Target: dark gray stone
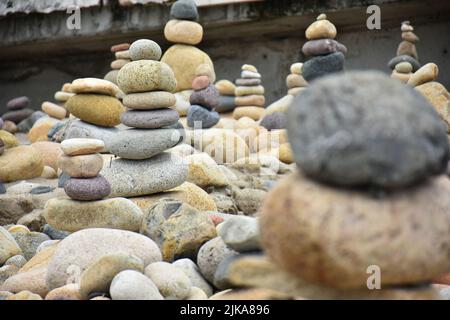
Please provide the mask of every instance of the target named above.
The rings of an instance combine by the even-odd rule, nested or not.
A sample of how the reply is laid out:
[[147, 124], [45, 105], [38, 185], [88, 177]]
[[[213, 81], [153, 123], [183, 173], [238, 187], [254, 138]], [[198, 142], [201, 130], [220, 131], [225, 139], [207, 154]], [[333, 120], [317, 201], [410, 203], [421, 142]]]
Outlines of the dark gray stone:
[[179, 113], [175, 110], [168, 108], [164, 109], [152, 110], [147, 111], [135, 110], [131, 110], [124, 112], [121, 116], [121, 122], [126, 125], [130, 127], [140, 128], [145, 129], [154, 129], [169, 126], [176, 124], [179, 119]]
[[209, 86], [204, 89], [199, 90], [192, 93], [190, 97], [190, 101], [191, 105], [198, 105], [211, 110], [217, 108], [219, 105], [219, 93], [216, 87], [212, 84], [209, 85]]
[[345, 55], [347, 52], [347, 48], [342, 44], [335, 40], [331, 39], [320, 39], [316, 40], [311, 40], [306, 42], [302, 47], [302, 51], [305, 56], [312, 56], [325, 55], [336, 52], [341, 52]]
[[372, 186], [388, 188], [395, 188], [409, 186], [419, 182], [430, 176], [446, 173], [449, 148], [446, 130], [442, 121], [432, 106], [417, 92], [380, 72], [371, 71], [367, 72], [356, 71], [326, 77], [318, 80], [300, 95], [297, 95], [287, 113], [287, 130], [296, 163], [306, 174], [315, 179], [330, 183], [345, 186]]
[[42, 242], [49, 240], [51, 240], [48, 235], [44, 233], [34, 232], [16, 232], [11, 234], [17, 243], [21, 248], [25, 258], [29, 261], [36, 253], [37, 249]]
[[198, 18], [198, 12], [197, 7], [195, 1], [191, 0], [179, 0], [173, 4], [170, 11], [170, 15], [174, 18], [184, 20], [197, 20]]
[[421, 66], [419, 62], [414, 58], [410, 56], [406, 55], [402, 55], [395, 57], [388, 62], [388, 67], [392, 70], [394, 70], [396, 65], [402, 62], [408, 62], [412, 65], [413, 69], [413, 72], [417, 71]]
[[0, 182], [0, 194], [5, 194], [6, 192], [6, 188], [4, 184], [5, 183]]
[[104, 198], [108, 196], [111, 192], [111, 187], [108, 181], [107, 181], [103, 176], [99, 175], [93, 178], [71, 178], [66, 182], [64, 186], [64, 190], [69, 197], [74, 200], [85, 201], [90, 201], [99, 200]]
[[303, 64], [302, 70], [302, 74], [305, 79], [309, 82], [317, 78], [328, 74], [342, 71], [344, 68], [344, 63], [345, 59], [344, 55], [340, 52], [336, 52], [331, 54], [323, 56], [318, 56], [311, 59], [307, 61]]
[[260, 125], [264, 127], [268, 130], [285, 129], [287, 120], [286, 118], [286, 114], [282, 112], [275, 112], [267, 115], [261, 120]]
[[6, 105], [7, 109], [12, 110], [17, 110], [22, 109], [28, 107], [30, 103], [30, 99], [29, 98], [25, 96], [22, 96], [9, 100]]
[[45, 224], [42, 231], [46, 234], [53, 240], [61, 240], [65, 238], [72, 233], [65, 231], [63, 231], [55, 229], [48, 224]]
[[59, 188], [63, 188], [65, 183], [70, 179], [70, 176], [67, 174], [63, 172], [62, 172], [59, 177], [58, 180], [58, 186]]
[[197, 105], [191, 105], [188, 111], [187, 118], [187, 122], [189, 127], [194, 128], [208, 128], [212, 127], [218, 123], [220, 119], [220, 115], [214, 111], [210, 111], [207, 109]]
[[54, 187], [46, 186], [38, 186], [31, 189], [30, 194], [41, 194], [48, 193], [54, 190], [55, 189]]
[[2, 117], [4, 121], [8, 120], [13, 122], [16, 124], [27, 118], [32, 115], [35, 111], [35, 110], [27, 108], [23, 109], [21, 109], [17, 110], [9, 111], [2, 115]]
[[34, 113], [25, 119], [20, 122], [17, 126], [18, 133], [19, 132], [28, 132], [33, 126], [36, 122], [36, 121], [42, 117], [46, 116], [48, 115], [41, 111], [35, 111]]
[[2, 118], [0, 116], [0, 130], [3, 128], [4, 122]]
[[234, 110], [236, 107], [235, 101], [235, 97], [233, 96], [220, 96], [219, 99], [219, 104], [216, 108], [215, 111], [219, 112], [220, 113], [230, 112]]

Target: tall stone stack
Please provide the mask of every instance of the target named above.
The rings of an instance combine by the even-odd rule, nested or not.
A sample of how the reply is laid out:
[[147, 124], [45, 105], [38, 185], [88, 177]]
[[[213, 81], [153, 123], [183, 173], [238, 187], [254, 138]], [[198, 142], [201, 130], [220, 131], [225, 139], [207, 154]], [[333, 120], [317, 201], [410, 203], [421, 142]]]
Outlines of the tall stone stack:
[[203, 40], [203, 27], [195, 21], [198, 20], [198, 11], [194, 0], [178, 0], [172, 6], [170, 11], [171, 19], [165, 26], [164, 33], [165, 37], [169, 42], [174, 43], [164, 54], [161, 61], [169, 65], [174, 72], [177, 82], [176, 92], [178, 92], [192, 89], [192, 84], [196, 75], [197, 68], [201, 65], [205, 64], [209, 66], [210, 72], [210, 79], [211, 83], [215, 82], [216, 78], [213, 64], [209, 56], [205, 52], [195, 47]]
[[399, 45], [397, 51], [397, 56], [390, 61], [388, 65], [393, 71], [391, 77], [399, 80], [404, 83], [407, 83], [412, 74], [417, 71], [420, 67], [419, 58], [417, 53], [416, 44], [419, 40], [418, 36], [413, 33], [414, 29], [411, 25], [409, 21], [404, 21], [401, 25], [401, 29], [402, 33], [401, 35], [402, 41]]
[[17, 97], [7, 102], [6, 107], [8, 111], [4, 113], [1, 117], [2, 117], [3, 121], [14, 122], [12, 123], [17, 124], [24, 120], [30, 116], [34, 113], [33, 109], [29, 108], [30, 104], [30, 99], [25, 96], [20, 96], [22, 97]]
[[305, 90], [308, 85], [307, 81], [304, 78], [302, 74], [303, 63], [298, 62], [291, 65], [290, 69], [290, 73], [287, 77], [286, 79], [286, 83], [288, 90], [288, 95], [293, 95], [293, 96], [297, 95], [301, 91]]
[[261, 215], [261, 236], [263, 245], [272, 262], [291, 276], [294, 283], [296, 279], [303, 281], [303, 289], [309, 284], [315, 291], [304, 290], [305, 297], [322, 298], [332, 295], [342, 298], [384, 298], [395, 292], [397, 298], [440, 298], [428, 282], [450, 271], [450, 217], [448, 213], [450, 182], [446, 175], [449, 149], [445, 127], [431, 105], [416, 91], [378, 72], [355, 71], [328, 76], [313, 82], [306, 92], [296, 96], [287, 113], [287, 129], [298, 171], [279, 182], [266, 198]]
[[129, 43], [122, 43], [120, 44], [114, 45], [111, 47], [111, 51], [115, 56], [115, 60], [111, 62], [111, 68], [112, 70], [107, 73], [104, 77], [104, 79], [112, 82], [117, 85], [117, 76], [120, 69], [125, 65], [131, 61], [129, 49], [130, 45]]
[[196, 77], [193, 82], [192, 87], [194, 91], [190, 97], [190, 103], [191, 105], [188, 111], [187, 118], [188, 126], [192, 128], [211, 128], [219, 122], [221, 116], [215, 110], [219, 105], [219, 92], [215, 86], [211, 82], [209, 77], [202, 72], [204, 68], [208, 68], [208, 65], [201, 65], [196, 72]]
[[302, 49], [303, 54], [310, 59], [304, 63], [302, 70], [303, 77], [309, 82], [316, 78], [323, 76], [330, 73], [339, 72], [344, 69], [345, 55], [347, 51], [346, 47], [342, 44], [335, 40], [337, 34], [337, 30], [333, 23], [328, 20], [326, 14], [320, 14], [315, 22], [310, 25], [306, 30], [305, 35], [308, 40], [304, 45]]
[[256, 121], [259, 120], [264, 113], [265, 99], [265, 95], [264, 97], [265, 90], [261, 83], [261, 75], [255, 66], [247, 64], [244, 64], [241, 69], [241, 77], [235, 81], [236, 86], [235, 91], [235, 101], [236, 107], [233, 112], [233, 116], [236, 120], [246, 116], [251, 118]]
[[132, 60], [120, 70], [117, 79], [120, 88], [125, 94], [122, 102], [128, 109], [121, 117], [121, 123], [132, 128], [122, 130], [113, 136], [107, 144], [109, 152], [121, 158], [113, 161], [111, 165], [104, 169], [104, 174], [112, 186], [112, 196], [126, 196], [124, 197], [145, 195], [163, 191], [176, 187], [185, 181], [187, 177], [187, 165], [182, 164], [179, 158], [163, 151], [173, 147], [183, 140], [182, 132], [178, 128], [179, 115], [176, 111], [170, 108], [176, 101], [173, 92], [176, 87], [176, 81], [174, 73], [168, 65], [159, 61], [161, 54], [161, 49], [156, 42], [145, 39], [140, 39], [130, 45], [130, 56]]

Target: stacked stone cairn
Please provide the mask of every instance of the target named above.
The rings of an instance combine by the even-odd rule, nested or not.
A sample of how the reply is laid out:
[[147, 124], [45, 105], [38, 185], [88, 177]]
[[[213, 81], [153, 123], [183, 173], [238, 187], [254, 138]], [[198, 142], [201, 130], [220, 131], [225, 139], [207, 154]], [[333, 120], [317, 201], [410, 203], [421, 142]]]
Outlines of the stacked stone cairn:
[[399, 45], [397, 51], [397, 56], [391, 60], [388, 64], [392, 71], [391, 77], [399, 80], [404, 83], [408, 83], [409, 80], [412, 74], [417, 71], [420, 67], [419, 58], [417, 53], [416, 44], [419, 40], [418, 36], [414, 34], [414, 30], [413, 26], [411, 26], [409, 21], [404, 21], [401, 25], [401, 30], [402, 32], [401, 37], [403, 41]]
[[[161, 61], [169, 65], [174, 72], [177, 82], [176, 93], [192, 89], [192, 84], [196, 75], [197, 70], [200, 65], [207, 64], [209, 72], [210, 82], [214, 83], [216, 79], [213, 63], [208, 55], [204, 52], [196, 47], [203, 39], [203, 27], [195, 21], [198, 20], [198, 11], [194, 0], [179, 0], [174, 3], [170, 9], [171, 20], [167, 22], [164, 31], [165, 38], [174, 45], [169, 48], [164, 54]], [[182, 110], [187, 113], [187, 107]]]
[[347, 51], [346, 47], [342, 44], [335, 40], [337, 34], [337, 30], [333, 23], [330, 22], [325, 14], [320, 14], [315, 22], [310, 25], [306, 30], [305, 35], [308, 40], [304, 45], [302, 49], [303, 54], [310, 59], [305, 62], [302, 68], [303, 77], [309, 82], [316, 78], [323, 76], [330, 73], [339, 72], [344, 69], [345, 55]]
[[[16, 125], [30, 116], [35, 112], [33, 109], [29, 108], [30, 103], [30, 99], [26, 96], [23, 96], [12, 99], [6, 103], [6, 108], [8, 111], [4, 113], [1, 117], [4, 122], [11, 122]], [[16, 126], [7, 125], [12, 128]]]
[[219, 105], [219, 92], [215, 86], [211, 83], [210, 79], [207, 75], [203, 75], [202, 69], [208, 68], [208, 65], [200, 65], [196, 73], [197, 75], [192, 84], [193, 92], [190, 97], [190, 107], [187, 116], [187, 122], [189, 127], [194, 128], [211, 128], [219, 122], [221, 116], [215, 110]]
[[114, 45], [111, 47], [111, 51], [115, 56], [115, 60], [111, 62], [111, 68], [112, 70], [107, 73], [104, 77], [104, 79], [112, 82], [117, 85], [117, 76], [120, 69], [125, 65], [131, 61], [129, 49], [130, 45], [129, 43], [122, 43], [120, 44]]
[[[119, 72], [117, 80], [121, 90], [125, 93], [123, 104], [129, 109], [121, 115], [121, 123], [131, 128], [123, 130], [112, 136], [107, 144], [109, 152], [121, 158], [113, 161], [104, 171], [105, 177], [112, 183], [112, 196], [135, 196], [151, 194], [167, 190], [176, 187], [185, 181], [187, 177], [187, 166], [180, 163], [182, 159], [164, 152], [183, 141], [183, 134], [178, 122], [179, 116], [177, 112], [170, 108], [176, 101], [173, 92], [176, 87], [176, 81], [174, 73], [168, 65], [159, 61], [161, 54], [161, 49], [156, 42], [146, 39], [134, 41], [129, 49], [132, 62], [124, 66]], [[146, 178], [141, 179], [141, 175], [151, 177], [151, 182]]]
[[370, 299], [436, 299], [440, 297], [431, 284], [433, 280], [450, 271], [450, 262], [446, 253], [450, 251], [450, 217], [448, 213], [450, 182], [446, 174], [449, 149], [445, 126], [431, 105], [416, 91], [375, 71], [356, 71], [328, 76], [314, 81], [306, 91], [296, 96], [287, 113], [287, 129], [298, 170], [277, 184], [265, 200], [261, 214], [261, 242], [268, 256], [284, 273], [277, 288], [308, 298]]
[[237, 107], [234, 109], [233, 116], [237, 120], [243, 117], [248, 117], [256, 121], [260, 119], [264, 112], [265, 100], [265, 95], [264, 97], [265, 90], [261, 83], [261, 75], [255, 66], [247, 64], [244, 64], [241, 69], [241, 77], [235, 81], [236, 86], [235, 91], [235, 103]]

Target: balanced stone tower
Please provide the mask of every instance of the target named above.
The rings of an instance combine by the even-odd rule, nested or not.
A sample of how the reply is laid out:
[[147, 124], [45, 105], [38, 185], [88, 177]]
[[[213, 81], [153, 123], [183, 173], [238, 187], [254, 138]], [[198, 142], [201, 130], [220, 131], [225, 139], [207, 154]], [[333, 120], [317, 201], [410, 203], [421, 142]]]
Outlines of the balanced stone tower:
[[211, 83], [210, 78], [206, 75], [204, 75], [202, 71], [210, 67], [207, 65], [200, 65], [196, 72], [196, 77], [193, 82], [192, 87], [194, 90], [190, 97], [190, 101], [191, 105], [188, 111], [187, 118], [187, 122], [189, 127], [193, 128], [198, 126], [198, 128], [208, 128], [212, 127], [218, 123], [220, 119], [220, 115], [215, 110], [219, 105], [219, 92], [215, 86]]
[[[448, 213], [450, 182], [446, 175], [449, 149], [445, 126], [431, 105], [416, 91], [378, 72], [355, 71], [328, 76], [314, 81], [306, 91], [296, 96], [287, 113], [287, 129], [298, 170], [280, 182], [270, 192], [263, 205], [261, 219], [261, 236], [263, 245], [270, 259], [295, 280], [304, 283], [299, 289], [306, 298], [420, 298], [440, 298], [431, 286], [432, 280], [450, 271], [450, 217]], [[307, 286], [316, 288], [315, 292], [306, 290]], [[383, 290], [369, 290], [376, 285]]]
[[401, 37], [403, 41], [399, 45], [397, 51], [397, 56], [390, 61], [388, 65], [393, 71], [391, 77], [399, 80], [404, 83], [407, 83], [412, 74], [417, 71], [420, 67], [419, 58], [417, 53], [416, 44], [419, 40], [418, 36], [414, 34], [414, 30], [413, 26], [411, 26], [409, 21], [404, 21], [401, 25], [401, 30], [402, 32]]
[[203, 27], [195, 21], [198, 19], [198, 13], [195, 1], [191, 0], [179, 0], [174, 3], [171, 8], [170, 13], [172, 19], [166, 23], [164, 33], [165, 37], [169, 42], [176, 43], [164, 53], [161, 61], [169, 65], [174, 72], [177, 82], [176, 92], [192, 89], [192, 84], [196, 75], [197, 68], [201, 65], [208, 64], [211, 73], [210, 78], [211, 83], [214, 83], [216, 79], [213, 63], [208, 55], [204, 52], [196, 47], [203, 39]]
[[104, 79], [112, 82], [117, 85], [117, 76], [120, 69], [125, 65], [130, 62], [131, 62], [129, 50], [130, 44], [128, 43], [122, 43], [120, 44], [114, 45], [111, 47], [111, 51], [115, 56], [115, 60], [111, 62], [111, 68], [112, 70], [107, 73], [104, 77]]
[[255, 66], [246, 64], [241, 67], [241, 78], [237, 79], [235, 83], [236, 84], [235, 93], [235, 103], [237, 107], [234, 109], [233, 116], [236, 120], [246, 116], [256, 121], [259, 120], [264, 113], [265, 99], [265, 95], [264, 97], [265, 90], [261, 83], [261, 75]]
[[337, 30], [333, 23], [330, 22], [325, 14], [320, 14], [315, 22], [310, 25], [306, 30], [305, 35], [308, 40], [304, 45], [302, 49], [303, 54], [310, 59], [305, 62], [302, 68], [303, 77], [309, 82], [314, 79], [330, 73], [342, 71], [344, 69], [345, 55], [347, 51], [346, 47], [342, 44], [335, 40], [337, 34]]
[[146, 39], [141, 39], [132, 43], [129, 50], [132, 62], [125, 65], [119, 72], [117, 80], [121, 90], [125, 93], [122, 104], [129, 109], [121, 117], [121, 122], [131, 129], [122, 130], [115, 134], [107, 144], [109, 152], [121, 158], [113, 161], [104, 170], [104, 174], [112, 186], [112, 196], [126, 196], [124, 197], [145, 195], [163, 191], [176, 187], [185, 181], [187, 177], [187, 165], [183, 164], [180, 158], [164, 151], [173, 147], [183, 140], [182, 132], [178, 128], [178, 112], [170, 108], [177, 102], [173, 93], [177, 84], [174, 73], [168, 65], [159, 61], [161, 54], [161, 49], [156, 42]]

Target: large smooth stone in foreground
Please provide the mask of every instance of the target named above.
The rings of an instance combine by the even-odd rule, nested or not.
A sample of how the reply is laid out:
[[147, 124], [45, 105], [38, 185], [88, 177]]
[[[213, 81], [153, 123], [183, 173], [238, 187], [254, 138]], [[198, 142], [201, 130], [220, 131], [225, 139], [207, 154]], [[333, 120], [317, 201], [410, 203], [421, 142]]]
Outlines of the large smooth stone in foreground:
[[123, 252], [135, 256], [143, 261], [145, 266], [154, 262], [161, 261], [162, 257], [158, 246], [148, 237], [130, 231], [107, 229], [99, 229], [95, 228], [78, 231], [72, 234], [67, 237], [60, 242], [52, 258], [49, 262], [46, 281], [50, 289], [58, 288], [66, 284], [69, 277], [79, 277], [83, 271], [102, 256], [112, 253]]
[[44, 209], [43, 215], [48, 224], [54, 228], [60, 230], [72, 232], [89, 228], [102, 228], [119, 229], [133, 231], [138, 231], [141, 223], [143, 214], [139, 207], [130, 200], [123, 198], [113, 198], [104, 200], [87, 202], [83, 201], [78, 201], [67, 199], [52, 199], [47, 202]]
[[160, 153], [178, 144], [182, 139], [180, 131], [175, 129], [160, 129], [150, 130], [130, 129], [121, 131], [119, 134], [112, 138], [108, 145], [110, 153], [125, 159], [129, 159], [138, 160], [147, 159]]
[[122, 159], [113, 160], [111, 163], [104, 167], [101, 173], [109, 182], [111, 186], [111, 197], [117, 196], [130, 197], [153, 194], [174, 188], [182, 184], [187, 179], [188, 173], [188, 166], [181, 158], [173, 154], [167, 153], [161, 153], [149, 159], [137, 161]]
[[387, 76], [380, 72], [364, 72], [358, 71], [332, 76], [318, 80], [300, 95], [296, 96], [287, 113], [287, 129], [295, 160], [305, 173], [316, 179], [335, 184], [349, 186], [374, 185], [389, 188], [403, 187], [415, 184], [431, 176], [445, 173], [447, 166], [449, 148], [445, 126], [433, 107], [418, 92]]
[[26, 146], [18, 146], [10, 149], [6, 149], [0, 158], [0, 181], [5, 182], [9, 182], [34, 178], [40, 176], [43, 170], [44, 166], [43, 160], [39, 152], [34, 148], [30, 146]]
[[360, 191], [344, 190], [326, 186], [305, 178], [298, 173], [294, 173], [279, 183], [268, 195], [262, 209], [260, 223], [262, 244], [269, 257], [281, 268], [307, 281], [335, 288], [365, 288], [369, 275], [367, 271], [369, 266], [378, 266], [381, 271], [381, 286], [412, 284], [430, 281], [450, 270], [450, 216], [448, 212], [450, 205], [450, 182], [447, 177], [442, 176], [419, 186], [389, 194], [381, 198]]

